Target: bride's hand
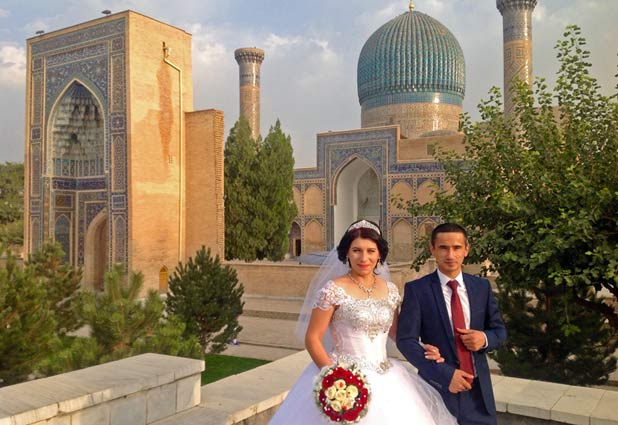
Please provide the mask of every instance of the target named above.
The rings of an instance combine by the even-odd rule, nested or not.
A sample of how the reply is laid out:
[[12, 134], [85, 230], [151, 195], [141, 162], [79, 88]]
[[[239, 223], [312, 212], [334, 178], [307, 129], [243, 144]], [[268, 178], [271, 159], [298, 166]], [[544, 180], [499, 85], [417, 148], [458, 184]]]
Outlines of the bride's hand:
[[442, 363], [446, 360], [440, 355], [440, 351], [438, 347], [428, 344], [424, 344], [425, 354], [425, 358], [429, 360], [433, 360], [437, 363]]

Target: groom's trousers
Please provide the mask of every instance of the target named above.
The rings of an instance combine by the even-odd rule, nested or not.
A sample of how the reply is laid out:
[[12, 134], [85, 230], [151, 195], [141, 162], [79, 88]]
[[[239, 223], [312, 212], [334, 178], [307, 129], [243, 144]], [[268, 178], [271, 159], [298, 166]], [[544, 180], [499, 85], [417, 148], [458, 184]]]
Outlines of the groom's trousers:
[[456, 396], [457, 400], [457, 412], [450, 412], [457, 416], [459, 425], [497, 425], [497, 419], [495, 415], [490, 415], [487, 411], [484, 404], [480, 386], [478, 378], [475, 378], [472, 384], [472, 390], [461, 392]]

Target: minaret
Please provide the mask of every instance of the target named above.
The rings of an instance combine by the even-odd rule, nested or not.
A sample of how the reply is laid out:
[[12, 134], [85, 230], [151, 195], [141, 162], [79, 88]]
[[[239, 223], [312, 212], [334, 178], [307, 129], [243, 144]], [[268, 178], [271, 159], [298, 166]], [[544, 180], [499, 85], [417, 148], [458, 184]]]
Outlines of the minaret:
[[537, 4], [537, 0], [496, 0], [497, 7], [503, 17], [503, 39], [504, 61], [504, 110], [507, 115], [512, 112], [512, 94], [510, 88], [513, 80], [517, 78], [529, 84], [532, 84], [532, 13]]
[[244, 115], [250, 125], [252, 132], [252, 136], [255, 140], [260, 134], [260, 66], [264, 59], [264, 51], [257, 48], [240, 48], [235, 51], [235, 58], [239, 66], [240, 100], [240, 115]]

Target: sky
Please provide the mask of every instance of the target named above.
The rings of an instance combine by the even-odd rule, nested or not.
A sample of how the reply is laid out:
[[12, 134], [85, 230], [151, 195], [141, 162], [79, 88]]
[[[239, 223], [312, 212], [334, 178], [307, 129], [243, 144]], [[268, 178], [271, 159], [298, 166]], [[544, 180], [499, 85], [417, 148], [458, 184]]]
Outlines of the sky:
[[[263, 136], [278, 118], [285, 132], [291, 135], [297, 167], [314, 166], [316, 161], [316, 133], [360, 128], [360, 113], [356, 85], [356, 69], [358, 57], [364, 43], [375, 30], [391, 19], [408, 10], [408, 0], [70, 0], [0, 0], [0, 161], [23, 161], [24, 139], [26, 42], [39, 29], [48, 32], [100, 17], [103, 9], [119, 12], [130, 9], [183, 29], [193, 35], [193, 66], [194, 110], [216, 108], [224, 111], [226, 134], [239, 116], [238, 69], [233, 53], [236, 48], [256, 46], [266, 51], [261, 74], [261, 131]], [[615, 93], [618, 58], [618, 0], [539, 0], [533, 16], [533, 75], [546, 78], [552, 86], [558, 68], [554, 47], [567, 25], [575, 24], [581, 27], [591, 53], [592, 75], [598, 79], [605, 94]], [[466, 61], [466, 92], [463, 109], [478, 120], [477, 106], [492, 86], [502, 86], [502, 18], [497, 9], [495, 0], [415, 0], [416, 9], [439, 20], [455, 35], [463, 49]]]

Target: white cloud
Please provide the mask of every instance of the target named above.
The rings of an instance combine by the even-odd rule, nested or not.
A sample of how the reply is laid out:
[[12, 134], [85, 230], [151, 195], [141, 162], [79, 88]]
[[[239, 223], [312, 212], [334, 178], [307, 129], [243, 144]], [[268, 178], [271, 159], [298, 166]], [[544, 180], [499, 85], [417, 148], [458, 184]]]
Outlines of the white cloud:
[[10, 11], [0, 8], [0, 18], [5, 18], [10, 16], [11, 15]]
[[25, 81], [26, 59], [26, 50], [22, 47], [0, 42], [0, 85], [7, 86], [23, 85]]
[[213, 29], [207, 30], [200, 23], [197, 23], [189, 25], [188, 30], [192, 35], [193, 47], [193, 56], [194, 60], [206, 65], [214, 65], [229, 60], [228, 56], [230, 52], [226, 49], [225, 45], [220, 39], [220, 35], [218, 31]]
[[302, 42], [302, 38], [298, 36], [282, 36], [275, 34], [271, 33], [265, 38], [267, 39], [263, 42], [264, 48], [270, 55], [277, 55], [281, 50], [285, 50], [290, 47], [300, 44]]

